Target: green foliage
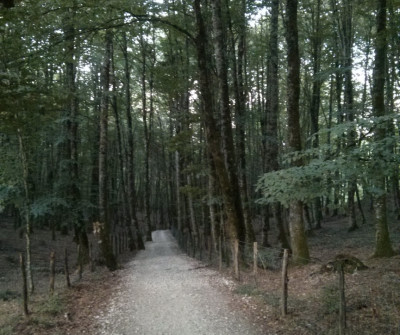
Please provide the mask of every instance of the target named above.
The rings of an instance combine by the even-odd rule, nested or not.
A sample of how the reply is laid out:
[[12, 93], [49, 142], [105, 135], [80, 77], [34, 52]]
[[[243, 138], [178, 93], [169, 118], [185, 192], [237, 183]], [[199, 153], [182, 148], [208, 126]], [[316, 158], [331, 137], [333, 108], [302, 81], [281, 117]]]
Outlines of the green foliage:
[[19, 297], [20, 297], [20, 293], [16, 292], [17, 291], [13, 291], [6, 289], [8, 290], [2, 291], [0, 291], [0, 300], [4, 301], [8, 301], [13, 300]]
[[53, 316], [56, 316], [62, 313], [65, 309], [65, 301], [58, 295], [54, 295], [50, 297], [47, 300], [42, 303], [39, 309], [39, 312], [45, 314]]
[[7, 204], [11, 202], [15, 204], [19, 208], [18, 204], [22, 201], [18, 188], [13, 186], [9, 186], [5, 184], [1, 185], [1, 178], [0, 181], [0, 213], [2, 210]]
[[4, 327], [0, 328], [0, 335], [10, 335], [14, 334], [13, 330], [13, 326], [9, 325], [5, 325]]
[[316, 197], [328, 196], [331, 189], [327, 186], [339, 185], [345, 188], [348, 182], [357, 178], [363, 184], [365, 189], [372, 194], [378, 195], [387, 191], [378, 187], [379, 183], [375, 182], [382, 176], [391, 176], [400, 162], [400, 157], [394, 150], [395, 143], [398, 142], [398, 136], [389, 134], [381, 140], [375, 140], [373, 133], [379, 128], [388, 126], [388, 121], [393, 122], [393, 118], [398, 116], [391, 115], [383, 117], [342, 124], [332, 128], [321, 130], [320, 135], [330, 131], [332, 137], [341, 138], [351, 129], [357, 126], [357, 131], [363, 134], [363, 139], [359, 146], [353, 147], [334, 155], [335, 147], [326, 145], [300, 152], [294, 152], [286, 155], [283, 162], [285, 166], [290, 166], [292, 162], [300, 160], [305, 163], [301, 166], [290, 167], [262, 175], [257, 181], [257, 191], [261, 191], [262, 197], [256, 201], [261, 204], [278, 202], [287, 207], [292, 200], [310, 201]]
[[69, 205], [68, 204], [65, 199], [57, 197], [49, 196], [44, 196], [37, 199], [32, 203], [31, 208], [31, 214], [35, 217], [54, 214], [56, 210], [59, 206], [63, 207], [67, 207]]
[[263, 291], [259, 289], [254, 285], [248, 284], [242, 284], [244, 285], [240, 285], [233, 291], [237, 294], [248, 296], [256, 297], [260, 299], [263, 303], [271, 306], [275, 308], [279, 307], [280, 305], [280, 298], [277, 294]]
[[242, 284], [244, 285], [240, 285], [233, 291], [236, 293], [242, 295], [252, 296], [261, 294], [260, 293], [260, 292], [256, 286], [249, 284]]

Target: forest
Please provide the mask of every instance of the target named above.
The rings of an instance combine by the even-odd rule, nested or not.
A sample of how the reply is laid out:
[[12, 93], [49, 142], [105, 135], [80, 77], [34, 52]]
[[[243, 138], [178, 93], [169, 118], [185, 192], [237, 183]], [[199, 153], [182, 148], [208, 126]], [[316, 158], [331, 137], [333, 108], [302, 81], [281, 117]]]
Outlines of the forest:
[[90, 254], [90, 236], [95, 234], [100, 243], [101, 262], [112, 272], [118, 268], [118, 258], [113, 249], [112, 233], [122, 232], [131, 251], [144, 249], [154, 230], [170, 228], [183, 249], [218, 253], [221, 244], [240, 240], [239, 251], [244, 261], [249, 244], [257, 241], [264, 248], [290, 249], [291, 264], [304, 265], [311, 261], [308, 239], [333, 217], [346, 220], [346, 233], [355, 235], [364, 224], [373, 225], [373, 247], [366, 256], [385, 258], [399, 254], [399, 241], [390, 234], [400, 218], [400, 112], [400, 0], [263, 0], [172, 0], [81, 0], [9, 0], [0, 2], [0, 215], [12, 217], [14, 228], [21, 231], [25, 239], [28, 282], [31, 277], [31, 237], [37, 229], [50, 230], [54, 239], [59, 235], [71, 235], [78, 248], [78, 263], [87, 264]]

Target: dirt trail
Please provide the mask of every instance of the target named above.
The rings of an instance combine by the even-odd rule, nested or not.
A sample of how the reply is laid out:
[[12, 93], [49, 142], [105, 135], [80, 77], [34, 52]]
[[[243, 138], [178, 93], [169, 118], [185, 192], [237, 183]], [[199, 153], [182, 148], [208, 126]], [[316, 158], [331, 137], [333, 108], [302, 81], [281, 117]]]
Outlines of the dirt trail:
[[107, 308], [97, 315], [99, 326], [98, 334], [107, 335], [127, 335], [134, 334], [153, 335], [186, 335], [205, 334], [209, 335], [238, 334], [261, 334], [260, 330], [242, 315], [233, 309], [229, 295], [210, 283], [215, 280], [221, 280], [218, 273], [210, 269], [202, 267], [202, 263], [187, 257], [180, 251], [170, 231], [155, 231], [153, 235], [153, 242], [147, 244], [145, 250], [138, 253], [134, 260], [127, 264], [125, 269], [121, 271], [118, 276], [116, 294], [111, 298]]

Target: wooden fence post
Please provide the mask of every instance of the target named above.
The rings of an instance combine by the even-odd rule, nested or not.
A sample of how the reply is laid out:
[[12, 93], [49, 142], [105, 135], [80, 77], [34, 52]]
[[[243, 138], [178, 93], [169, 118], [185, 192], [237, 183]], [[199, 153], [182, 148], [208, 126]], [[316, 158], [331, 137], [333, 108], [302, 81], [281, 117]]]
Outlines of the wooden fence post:
[[95, 268], [94, 266], [93, 253], [93, 246], [91, 242], [89, 245], [89, 263], [90, 271], [93, 272], [94, 272]]
[[240, 241], [236, 240], [234, 242], [234, 268], [235, 276], [237, 280], [240, 280], [239, 265], [239, 242]]
[[345, 277], [344, 270], [343, 266], [344, 266], [343, 262], [338, 263], [339, 283], [340, 300], [339, 313], [339, 334], [341, 335], [345, 335], [346, 331], [346, 311], [345, 290]]
[[83, 279], [82, 278], [83, 270], [83, 261], [81, 253], [81, 246], [79, 243], [77, 247], [78, 261], [78, 272], [79, 280]]
[[210, 234], [208, 237], [208, 258], [209, 262], [211, 262], [213, 254], [213, 249], [214, 249], [212, 240], [212, 236]]
[[28, 304], [28, 294], [27, 275], [26, 271], [25, 260], [23, 254], [24, 253], [20, 253], [20, 265], [22, 277], [22, 281], [23, 287], [22, 286], [23, 292], [23, 308], [24, 316], [28, 316], [29, 315]]
[[199, 233], [198, 240], [199, 256], [200, 261], [202, 261], [203, 255], [203, 250], [204, 244], [203, 246], [204, 240], [204, 235], [201, 233]]
[[222, 238], [223, 237], [219, 236], [219, 245], [218, 247], [219, 251], [218, 249], [219, 253], [219, 271], [222, 271]]
[[55, 280], [55, 253], [53, 250], [50, 254], [50, 276], [49, 291], [50, 295], [52, 295], [54, 294]]
[[66, 247], [65, 246], [64, 255], [64, 270], [65, 274], [66, 284], [68, 288], [72, 286], [71, 285], [69, 274], [68, 256], [68, 251]]
[[258, 246], [257, 242], [254, 242], [253, 245], [253, 272], [254, 276], [257, 276], [258, 260]]
[[115, 238], [115, 234], [114, 233], [110, 235], [111, 247], [113, 253], [116, 258], [118, 255], [117, 247]]
[[187, 233], [186, 238], [186, 252], [189, 256], [190, 252], [190, 235], [191, 234]]
[[288, 277], [287, 273], [288, 263], [288, 249], [284, 249], [283, 261], [282, 268], [282, 293], [281, 310], [282, 316], [286, 316], [287, 314], [287, 308], [288, 288]]

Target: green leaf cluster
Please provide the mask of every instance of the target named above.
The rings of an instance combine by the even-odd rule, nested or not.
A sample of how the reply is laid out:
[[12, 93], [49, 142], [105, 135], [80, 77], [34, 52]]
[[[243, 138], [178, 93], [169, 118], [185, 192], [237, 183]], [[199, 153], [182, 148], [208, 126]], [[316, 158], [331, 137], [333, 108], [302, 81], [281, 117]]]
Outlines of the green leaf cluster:
[[[320, 133], [330, 132], [338, 138], [356, 124], [358, 131], [362, 131], [367, 134], [358, 146], [347, 149], [338, 154], [333, 154], [335, 148], [331, 145], [325, 145], [304, 151], [293, 152], [285, 155], [283, 163], [288, 167], [281, 170], [263, 174], [259, 178], [255, 189], [261, 193], [261, 197], [256, 202], [260, 204], [279, 202], [286, 207], [292, 200], [300, 200], [304, 202], [308, 202], [317, 197], [329, 197], [333, 185], [339, 185], [345, 190], [350, 181], [358, 180], [367, 192], [378, 195], [387, 191], [378, 186], [380, 178], [392, 176], [400, 162], [400, 156], [394, 148], [399, 141], [399, 137], [396, 133], [389, 134], [381, 140], [377, 140], [373, 135], [376, 130], [382, 127], [386, 127], [396, 120], [397, 116], [392, 115], [378, 118], [372, 118], [354, 123], [342, 124], [336, 127], [321, 130]], [[294, 161], [304, 161], [303, 166], [289, 166]]]

